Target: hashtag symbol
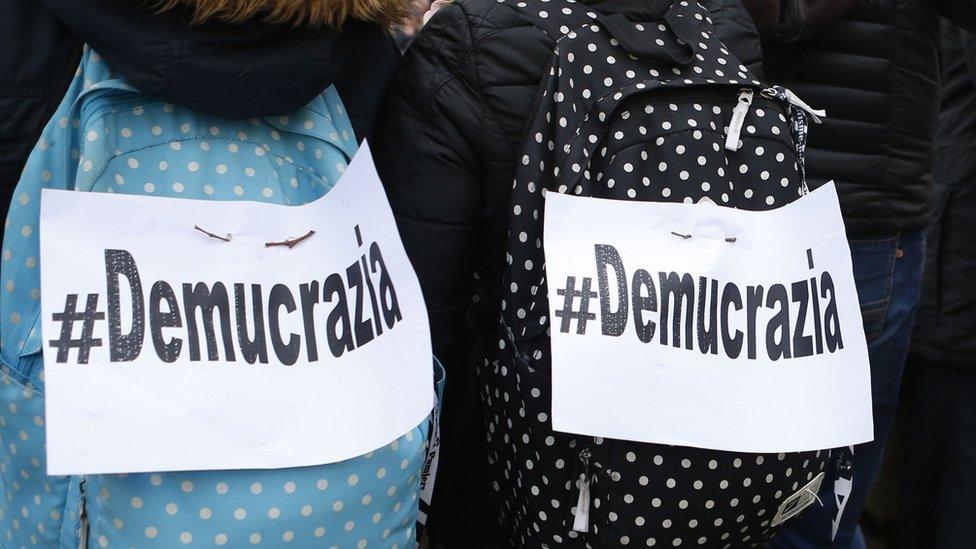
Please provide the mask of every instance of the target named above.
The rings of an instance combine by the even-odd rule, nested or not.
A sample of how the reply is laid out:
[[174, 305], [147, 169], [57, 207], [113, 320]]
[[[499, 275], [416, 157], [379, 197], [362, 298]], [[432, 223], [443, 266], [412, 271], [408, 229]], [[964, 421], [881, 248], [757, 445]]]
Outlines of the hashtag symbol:
[[[597, 297], [597, 293], [591, 290], [591, 277], [583, 277], [581, 290], [575, 290], [576, 280], [575, 276], [568, 276], [565, 289], [557, 289], [557, 295], [565, 297], [562, 309], [556, 310], [555, 315], [561, 319], [560, 332], [569, 334], [571, 321], [577, 319], [577, 334], [585, 334], [586, 321], [595, 319], [595, 314], [589, 311], [590, 300]], [[581, 298], [578, 311], [573, 309], [577, 298]]]
[[[96, 320], [105, 320], [105, 312], [97, 312], [98, 294], [88, 294], [85, 308], [83, 312], [76, 312], [78, 298], [78, 294], [67, 294], [64, 311], [52, 315], [53, 322], [61, 322], [61, 330], [59, 339], [49, 341], [50, 345], [58, 350], [56, 361], [61, 364], [67, 362], [69, 351], [73, 348], [78, 349], [78, 364], [87, 364], [91, 348], [101, 346], [103, 341], [99, 338], [93, 338], [93, 329]], [[73, 329], [75, 321], [82, 321], [82, 330], [80, 338], [73, 340]]]

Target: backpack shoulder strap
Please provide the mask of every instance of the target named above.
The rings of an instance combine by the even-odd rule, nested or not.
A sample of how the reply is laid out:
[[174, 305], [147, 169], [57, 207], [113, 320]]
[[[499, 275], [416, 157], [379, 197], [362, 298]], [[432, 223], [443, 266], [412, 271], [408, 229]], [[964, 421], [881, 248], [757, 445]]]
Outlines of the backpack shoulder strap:
[[529, 20], [555, 41], [584, 25], [597, 19], [599, 14], [575, 0], [497, 0], [498, 3], [507, 5]]

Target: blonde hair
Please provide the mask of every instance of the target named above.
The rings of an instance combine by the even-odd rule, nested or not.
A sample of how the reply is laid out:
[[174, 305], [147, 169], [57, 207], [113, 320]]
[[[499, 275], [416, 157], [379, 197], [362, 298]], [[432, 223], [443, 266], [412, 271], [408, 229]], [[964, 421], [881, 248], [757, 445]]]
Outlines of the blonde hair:
[[413, 5], [413, 0], [159, 0], [158, 5], [160, 12], [182, 6], [189, 7], [193, 13], [193, 23], [200, 23], [210, 20], [216, 20], [237, 23], [256, 18], [269, 23], [286, 24], [297, 26], [326, 26], [340, 27], [348, 18], [376, 23], [386, 26], [398, 24], [409, 15]]

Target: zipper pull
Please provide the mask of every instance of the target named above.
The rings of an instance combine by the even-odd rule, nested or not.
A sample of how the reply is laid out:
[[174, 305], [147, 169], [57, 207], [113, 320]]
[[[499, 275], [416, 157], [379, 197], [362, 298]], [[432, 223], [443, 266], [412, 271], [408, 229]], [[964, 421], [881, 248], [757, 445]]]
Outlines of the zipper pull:
[[834, 483], [834, 498], [837, 509], [836, 517], [832, 519], [832, 528], [831, 541], [835, 540], [847, 503], [852, 492], [853, 482], [853, 460], [854, 446], [849, 446], [845, 449], [841, 449], [837, 464], [837, 476]]
[[744, 122], [753, 100], [754, 91], [748, 88], [743, 88], [740, 91], [736, 105], [733, 110], [732, 117], [729, 126], [725, 146], [726, 150], [735, 151], [739, 150], [739, 140]]
[[573, 531], [584, 533], [588, 532], [589, 526], [590, 490], [590, 453], [589, 449], [583, 449], [580, 454], [579, 458], [583, 464], [583, 471], [580, 476], [579, 480], [580, 484], [579, 495], [576, 507], [576, 512], [573, 527]]
[[81, 493], [81, 497], [79, 513], [79, 549], [88, 549], [89, 523], [89, 519], [87, 509], [87, 505], [85, 489], [86, 480], [82, 479], [79, 485], [79, 489]]
[[[825, 109], [814, 109], [792, 91], [786, 88], [768, 88], [764, 90], [762, 94], [774, 99], [780, 97], [788, 102], [792, 105], [804, 111], [809, 114], [812, 120], [816, 123], [822, 123], [822, 118], [827, 116]], [[780, 95], [779, 90], [783, 90]]]

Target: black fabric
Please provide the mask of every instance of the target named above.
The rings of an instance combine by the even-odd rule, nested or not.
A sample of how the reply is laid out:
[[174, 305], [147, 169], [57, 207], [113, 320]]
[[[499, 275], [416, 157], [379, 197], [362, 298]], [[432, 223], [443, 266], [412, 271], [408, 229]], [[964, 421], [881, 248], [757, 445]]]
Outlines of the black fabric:
[[141, 91], [196, 110], [234, 118], [279, 114], [298, 109], [331, 84], [336, 84], [360, 141], [371, 135], [376, 110], [400, 55], [390, 35], [377, 25], [350, 20], [341, 30], [269, 25], [257, 22], [236, 25], [213, 23], [191, 26], [189, 12], [178, 10], [157, 14], [148, 2], [108, 0], [0, 0], [0, 163], [0, 192], [7, 201], [29, 152], [51, 112], [57, 107], [78, 62], [82, 42], [86, 42]]
[[[370, 103], [380, 96], [398, 58], [398, 53], [391, 35], [377, 25], [349, 20], [342, 29], [296, 27], [255, 22], [232, 24], [213, 22], [195, 26], [188, 25], [189, 13], [180, 9], [155, 14], [150, 3], [109, 0], [39, 0], [141, 91], [199, 111], [235, 118], [287, 113], [306, 104], [332, 83], [352, 84], [352, 90], [339, 90], [352, 113], [375, 106]], [[369, 83], [360, 82], [369, 76]]]
[[56, 108], [73, 75], [81, 54], [81, 45], [68, 29], [52, 14], [34, 0], [0, 0], [0, 213], [5, 219], [11, 195], [30, 150], [39, 136], [43, 126]]
[[[496, 510], [487, 500], [491, 486], [485, 464], [487, 449], [478, 402], [471, 402], [476, 367], [474, 350], [487, 341], [496, 347], [512, 183], [536, 93], [554, 48], [554, 39], [509, 7], [490, 0], [461, 0], [437, 12], [408, 50], [394, 78], [374, 142], [375, 155], [408, 252], [419, 275], [429, 309], [435, 352], [448, 369], [444, 403], [443, 444], [431, 529], [436, 544], [451, 548], [508, 547], [497, 531]], [[762, 53], [752, 21], [737, 0], [709, 0], [704, 2], [724, 43], [755, 72]], [[661, 16], [659, 3], [640, 0], [589, 0], [582, 2], [597, 13], [622, 13], [635, 18]]]
[[909, 365], [903, 385], [902, 402], [906, 428], [904, 462], [901, 467], [897, 515], [891, 546], [898, 549], [952, 549], [971, 547], [976, 536], [976, 491], [976, 372], [973, 368], [960, 369], [937, 363], [914, 359]]
[[911, 352], [912, 359], [962, 369], [976, 369], [976, 287], [973, 283], [973, 276], [976, 271], [976, 241], [973, 237], [973, 228], [976, 224], [976, 36], [946, 21], [942, 28], [941, 51], [943, 86], [936, 161], [934, 171], [935, 194], [938, 206], [935, 221], [929, 229], [925, 276]]
[[976, 240], [972, 237], [976, 219], [976, 36], [943, 19], [941, 27], [940, 50], [942, 89], [934, 183], [939, 206], [934, 225], [929, 229], [924, 280], [902, 396], [907, 451], [899, 473], [901, 481], [894, 545], [900, 548], [929, 547], [938, 549], [968, 546], [976, 536], [976, 501], [973, 490], [976, 485], [976, 310], [976, 285], [972, 284], [976, 266]]
[[937, 53], [938, 10], [943, 10], [965, 25], [976, 26], [976, 0], [862, 0], [852, 12], [816, 36], [788, 44], [774, 43], [765, 44], [765, 66], [767, 79], [790, 88], [812, 106], [826, 109], [828, 117], [811, 135], [807, 158], [811, 185], [831, 180], [836, 181], [846, 224], [851, 235], [879, 234], [923, 227], [930, 219], [934, 202], [931, 173], [933, 160], [939, 85]]

